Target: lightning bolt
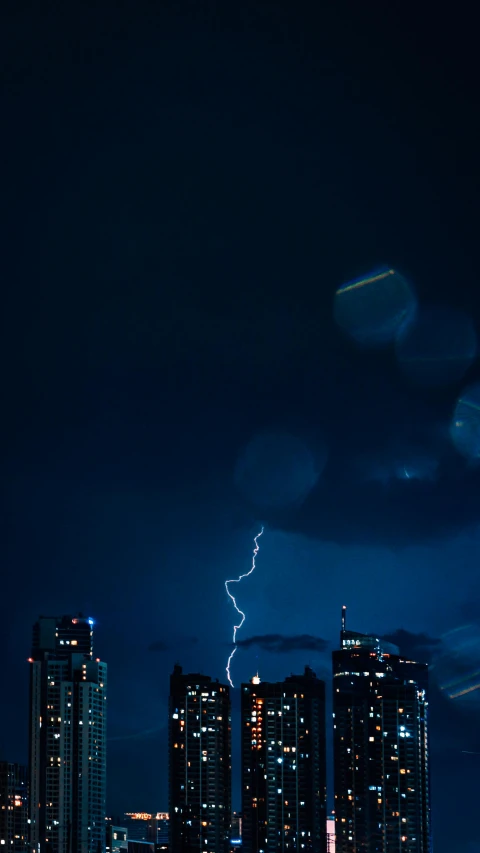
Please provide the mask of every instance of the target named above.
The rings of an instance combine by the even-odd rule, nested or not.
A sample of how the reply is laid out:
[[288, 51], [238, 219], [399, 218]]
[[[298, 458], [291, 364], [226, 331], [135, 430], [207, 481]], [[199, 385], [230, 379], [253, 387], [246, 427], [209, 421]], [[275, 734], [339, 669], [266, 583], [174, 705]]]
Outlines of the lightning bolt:
[[241, 616], [241, 620], [238, 625], [234, 625], [233, 632], [233, 641], [234, 647], [228, 658], [226, 669], [228, 680], [233, 689], [234, 686], [231, 677], [231, 662], [237, 650], [236, 640], [237, 632], [242, 626], [246, 618], [245, 613], [238, 608], [234, 595], [229, 591], [229, 584], [234, 583], [238, 583], [243, 579], [252, 574], [256, 566], [256, 559], [259, 549], [258, 540], [265, 530], [262, 525], [260, 532], [254, 538], [255, 545], [253, 550], [252, 563], [250, 570], [235, 579], [225, 581], [225, 587], [227, 594], [231, 600], [236, 611]]

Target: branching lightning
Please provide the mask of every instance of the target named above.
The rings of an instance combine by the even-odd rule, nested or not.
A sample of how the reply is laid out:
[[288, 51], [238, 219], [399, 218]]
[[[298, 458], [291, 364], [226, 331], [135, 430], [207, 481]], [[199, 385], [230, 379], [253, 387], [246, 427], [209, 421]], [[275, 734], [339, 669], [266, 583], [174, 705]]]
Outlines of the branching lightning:
[[228, 680], [233, 689], [234, 686], [231, 677], [231, 662], [237, 650], [236, 640], [237, 632], [242, 626], [246, 618], [245, 613], [238, 608], [235, 598], [229, 589], [229, 584], [238, 583], [243, 579], [252, 574], [256, 566], [256, 559], [259, 549], [258, 540], [264, 531], [264, 527], [262, 526], [260, 531], [254, 538], [254, 542], [255, 544], [252, 557], [252, 564], [249, 571], [241, 575], [236, 579], [229, 580], [225, 581], [225, 587], [227, 594], [231, 600], [236, 611], [242, 617], [238, 625], [234, 625], [233, 632], [233, 641], [234, 647], [228, 658], [226, 669]]

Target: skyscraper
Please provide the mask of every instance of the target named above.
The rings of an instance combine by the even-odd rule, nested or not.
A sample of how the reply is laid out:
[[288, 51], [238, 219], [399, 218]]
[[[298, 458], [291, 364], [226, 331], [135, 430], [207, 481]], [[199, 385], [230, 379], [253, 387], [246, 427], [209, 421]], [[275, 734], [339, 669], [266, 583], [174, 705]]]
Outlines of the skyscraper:
[[169, 783], [170, 849], [173, 853], [228, 853], [231, 812], [231, 711], [229, 687], [200, 674], [183, 674], [181, 666], [176, 665], [170, 679], [169, 722]]
[[0, 845], [11, 853], [26, 853], [28, 841], [27, 834], [27, 794], [28, 790], [27, 779], [27, 768], [21, 765], [0, 760]]
[[314, 853], [326, 853], [326, 754], [325, 721], [325, 685], [308, 666], [303, 675], [293, 675], [278, 683], [261, 683], [258, 675], [248, 684], [242, 684], [242, 840], [245, 853], [270, 853], [274, 851], [305, 850]]
[[106, 702], [107, 666], [98, 659], [93, 660], [93, 620], [80, 616], [41, 617], [34, 626], [30, 672], [30, 742], [29, 747], [31, 846], [42, 853], [99, 853], [105, 849], [106, 741]]
[[333, 651], [334, 769], [336, 832], [336, 853], [431, 853], [429, 795], [427, 709], [427, 665], [406, 660], [395, 646], [376, 637], [346, 630], [346, 608], [342, 610], [341, 650]]

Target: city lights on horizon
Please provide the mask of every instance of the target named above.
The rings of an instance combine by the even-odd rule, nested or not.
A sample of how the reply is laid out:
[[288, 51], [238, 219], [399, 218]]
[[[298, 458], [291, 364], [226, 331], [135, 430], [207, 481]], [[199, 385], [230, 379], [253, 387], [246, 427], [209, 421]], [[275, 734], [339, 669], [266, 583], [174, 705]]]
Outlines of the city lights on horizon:
[[[174, 848], [185, 829], [185, 808], [189, 809], [192, 831], [199, 834], [202, 853], [228, 853], [221, 839], [228, 839], [229, 851], [242, 846], [246, 853], [261, 853], [251, 846], [255, 837], [261, 838], [261, 850], [281, 833], [287, 845], [297, 837], [323, 836], [327, 853], [353, 841], [353, 793], [335, 782], [335, 818], [327, 813], [327, 739], [330, 735], [325, 708], [325, 683], [306, 665], [304, 675], [291, 675], [278, 682], [262, 681], [258, 672], [241, 688], [242, 806], [237, 814], [231, 809], [231, 696], [229, 686], [200, 673], [185, 673], [177, 663], [170, 678], [169, 723], [170, 765], [176, 769], [170, 777], [168, 811], [124, 811], [119, 827], [101, 813], [100, 799], [92, 800], [99, 839], [98, 820], [104, 820], [113, 840], [115, 832], [132, 833], [132, 839], [157, 839], [158, 849], [169, 849], [165, 839], [170, 834]], [[342, 608], [340, 646], [332, 653], [335, 780], [347, 778], [351, 769], [368, 775], [368, 790], [383, 804], [398, 787], [403, 799], [398, 802], [393, 822], [407, 841], [421, 835], [420, 853], [431, 853], [428, 787], [427, 666], [406, 660], [392, 643], [346, 629], [346, 606]], [[41, 746], [40, 730], [46, 728], [52, 743], [44, 757], [44, 770], [61, 769], [66, 759], [82, 769], [84, 790], [105, 791], [106, 746], [105, 736], [106, 664], [93, 658], [92, 619], [42, 616], [34, 627], [30, 675], [34, 686], [30, 710], [37, 752]], [[46, 804], [48, 838], [59, 844], [63, 832], [56, 798]], [[77, 718], [79, 726], [91, 726], [87, 753], [76, 756], [69, 734]], [[12, 810], [26, 815], [26, 797], [16, 790], [11, 798]], [[39, 833], [41, 811], [29, 805], [29, 831]], [[51, 715], [51, 707], [64, 695], [66, 707], [61, 716]], [[195, 812], [187, 792], [203, 791]], [[38, 688], [40, 674], [46, 675], [48, 690], [45, 698]], [[270, 830], [263, 819], [260, 802], [265, 802]], [[75, 695], [73, 683], [81, 684], [88, 692]], [[32, 769], [31, 777], [40, 791], [38, 771]], [[260, 533], [256, 537], [251, 572], [254, 568]], [[351, 767], [351, 754], [356, 753], [355, 769]], [[312, 791], [322, 792], [320, 797], [311, 797]], [[368, 716], [360, 709], [370, 705]], [[381, 763], [377, 746], [382, 743]], [[373, 833], [371, 826], [361, 831]]]

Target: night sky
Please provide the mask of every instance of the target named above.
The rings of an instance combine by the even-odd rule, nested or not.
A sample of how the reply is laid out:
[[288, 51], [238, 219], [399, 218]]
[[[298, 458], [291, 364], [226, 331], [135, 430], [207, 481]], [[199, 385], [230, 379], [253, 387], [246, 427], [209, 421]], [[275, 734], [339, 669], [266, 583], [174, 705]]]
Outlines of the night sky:
[[[247, 618], [232, 669], [236, 686], [258, 671], [264, 680], [282, 679], [308, 664], [328, 679], [331, 649], [338, 643], [341, 605], [347, 604], [349, 628], [396, 638], [405, 653], [431, 662], [431, 753], [435, 853], [479, 851], [480, 690], [475, 691], [480, 665], [480, 472], [469, 454], [457, 452], [449, 429], [457, 399], [480, 378], [479, 364], [466, 352], [462, 321], [480, 327], [478, 279], [479, 139], [474, 11], [409, 8], [409, 4], [170, 0], [154, 2], [3, 2], [1, 11], [2, 215], [2, 502], [0, 632], [3, 652], [0, 752], [8, 760], [27, 761], [28, 657], [32, 623], [41, 614], [77, 613], [95, 617], [95, 653], [109, 664], [109, 811], [167, 809], [166, 700], [173, 663], [224, 679], [234, 615], [223, 582], [250, 568], [254, 534], [265, 524], [255, 573], [236, 590]], [[337, 288], [387, 264], [410, 281], [424, 324], [406, 356], [399, 343], [372, 347], [349, 336], [334, 313]], [[357, 288], [362, 324], [376, 323], [376, 295]], [[238, 693], [234, 690], [234, 806], [239, 807]]]

